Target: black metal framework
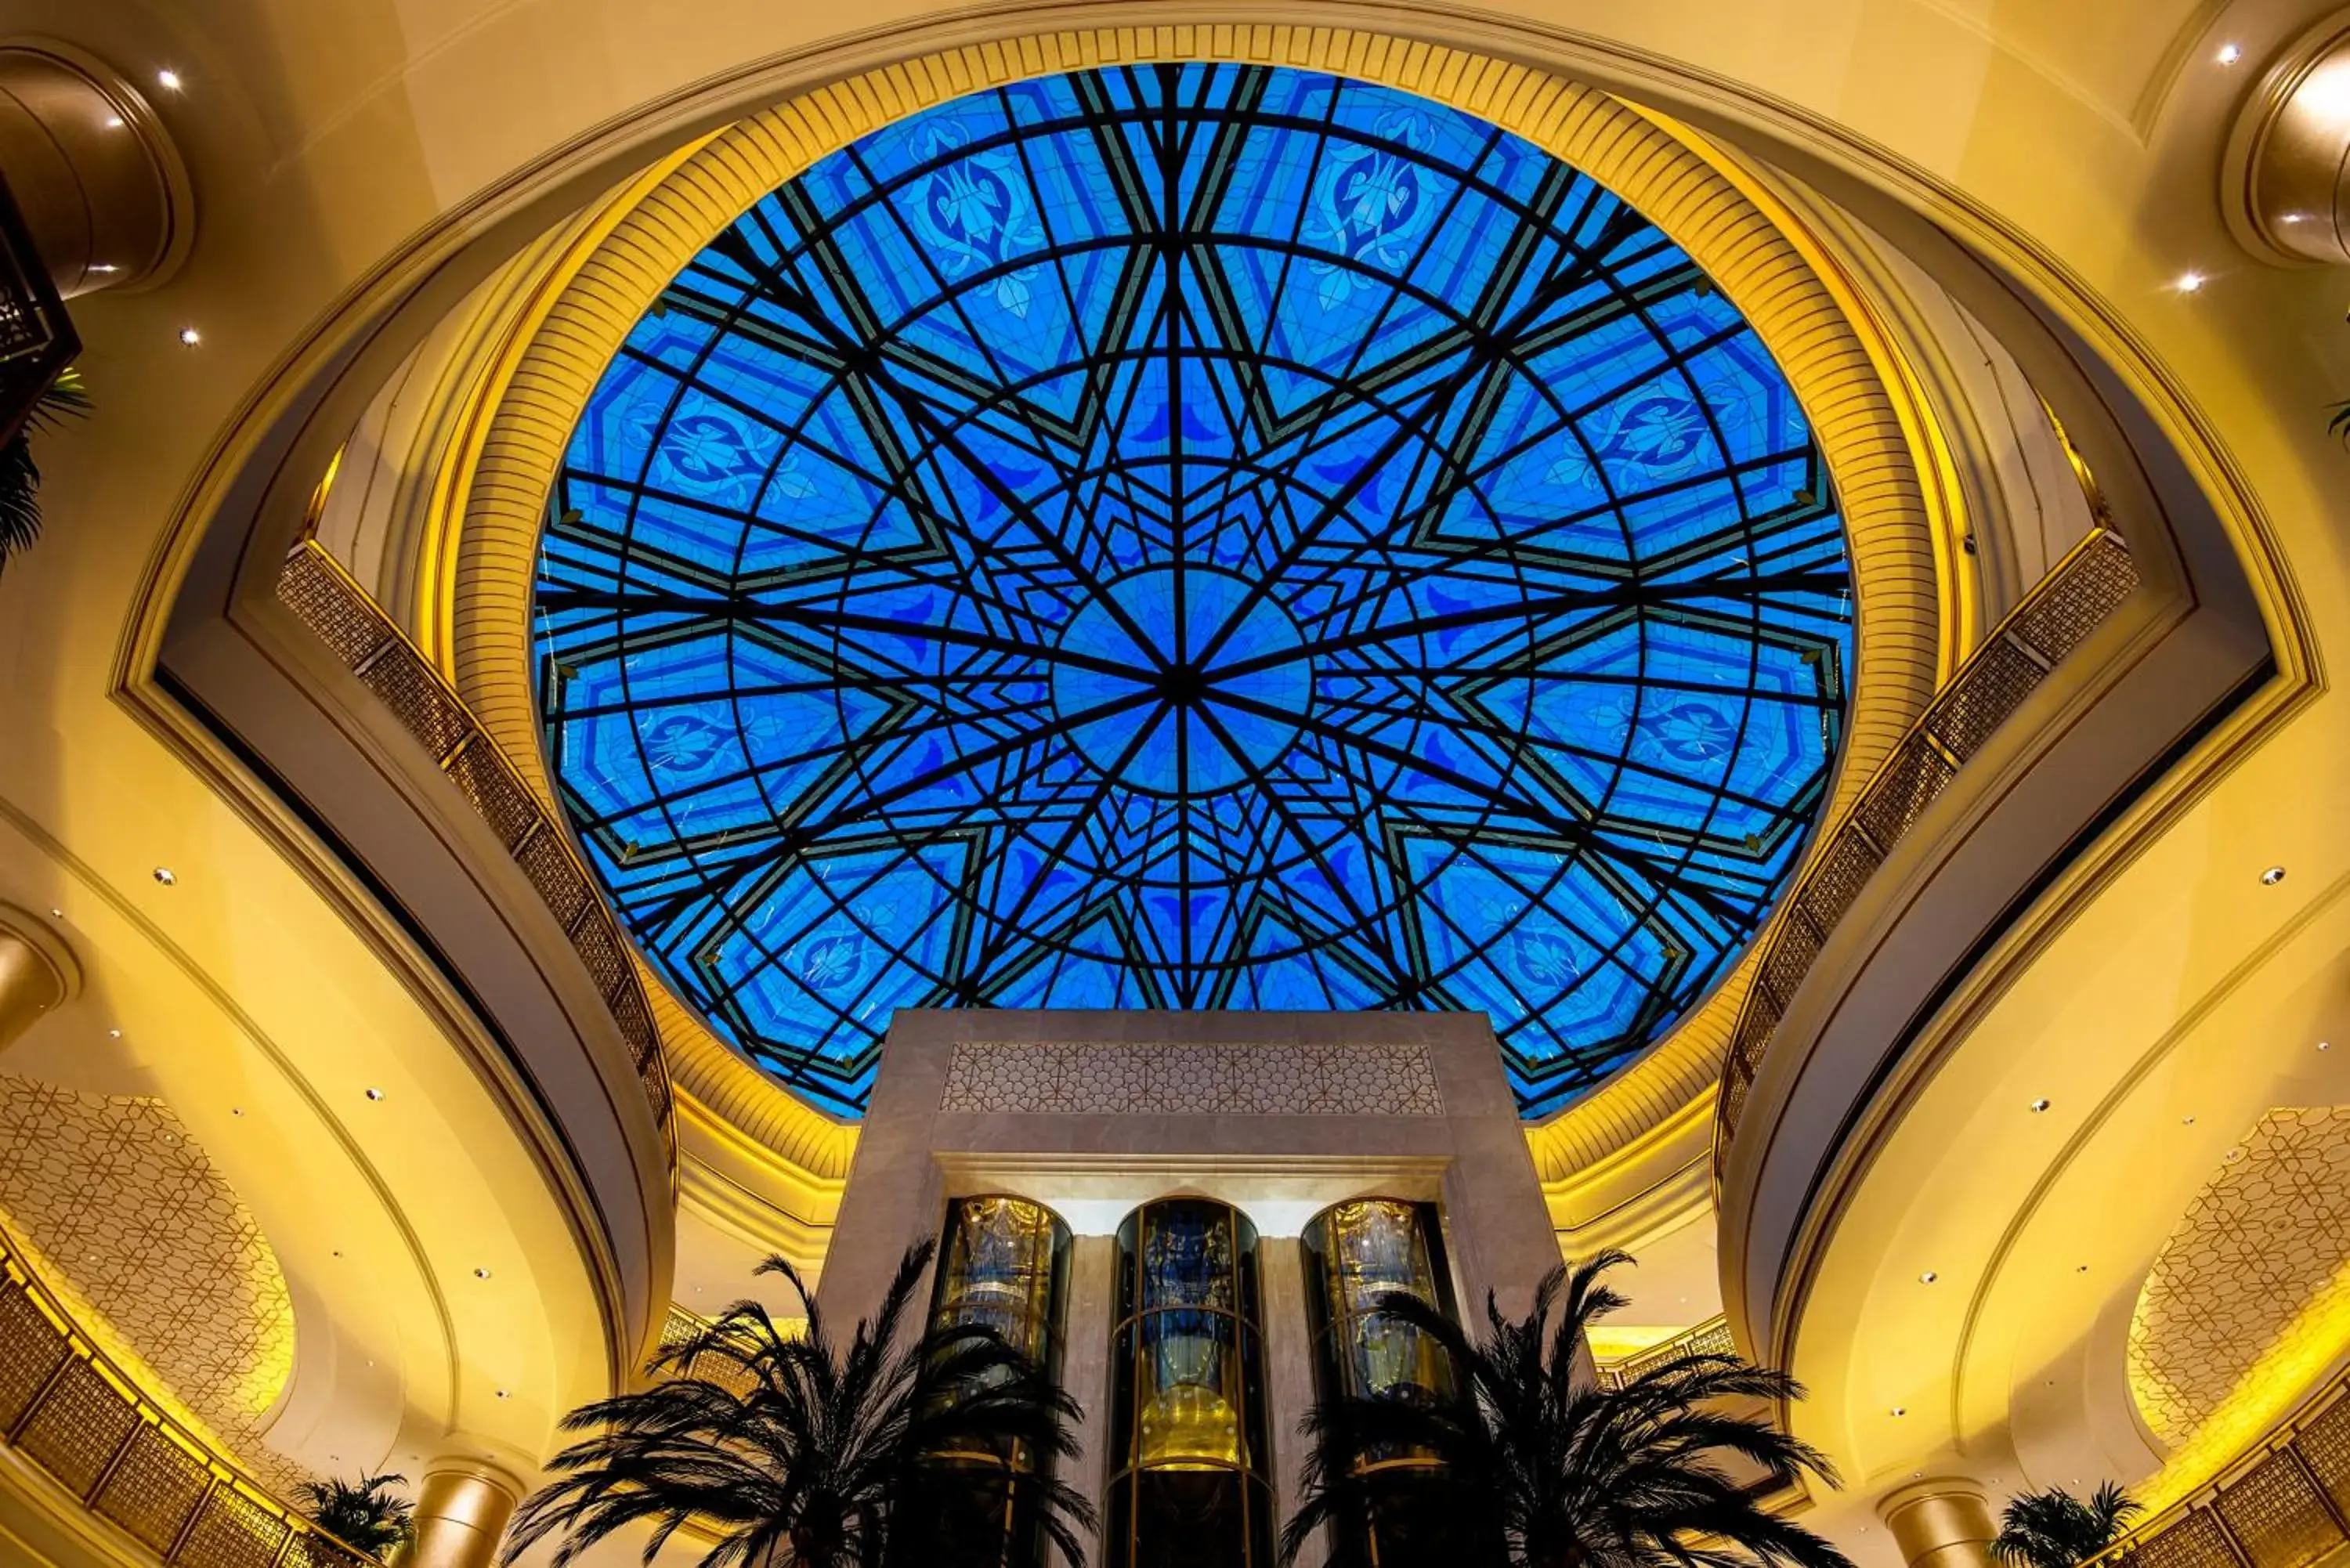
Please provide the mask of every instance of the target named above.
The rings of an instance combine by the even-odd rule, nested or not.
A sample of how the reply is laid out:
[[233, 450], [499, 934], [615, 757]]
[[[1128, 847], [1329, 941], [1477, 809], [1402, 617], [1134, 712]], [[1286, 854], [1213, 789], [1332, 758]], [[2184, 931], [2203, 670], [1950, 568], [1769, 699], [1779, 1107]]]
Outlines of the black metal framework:
[[1104, 1562], [1107, 1568], [1272, 1568], [1274, 1522], [1254, 1226], [1234, 1209], [1211, 1199], [1179, 1197], [1149, 1202], [1123, 1221], [1117, 1239], [1118, 1273], [1116, 1321], [1111, 1332], [1113, 1389]]
[[933, 107], [833, 153], [754, 206], [675, 278], [591, 394], [551, 504], [536, 597], [543, 710], [563, 797], [624, 921], [681, 991], [769, 1070], [834, 1109], [861, 1110], [889, 1014], [899, 1006], [1457, 1009], [1488, 1013], [1526, 1114], [1555, 1110], [1653, 1040], [1744, 948], [1799, 855], [1840, 739], [1853, 627], [1842, 522], [1811, 427], [1757, 335], [1685, 252], [1593, 180], [1482, 119], [1407, 93], [1303, 71], [1200, 65], [1095, 70], [1006, 85]]
[[31, 415], [40, 396], [79, 352], [80, 341], [4, 179], [0, 176], [0, 446], [13, 439]]
[[[950, 1199], [943, 1222], [930, 1322], [934, 1330], [974, 1325], [991, 1328], [1058, 1381], [1066, 1307], [1070, 1231], [1059, 1217], [1041, 1204], [1013, 1195], [977, 1195]], [[925, 1558], [937, 1568], [1044, 1568], [1047, 1548], [1038, 1514], [1038, 1484], [1050, 1476], [1051, 1458], [1015, 1443], [1008, 1452], [991, 1449], [935, 1456], [912, 1499], [916, 1525], [925, 1533]]]

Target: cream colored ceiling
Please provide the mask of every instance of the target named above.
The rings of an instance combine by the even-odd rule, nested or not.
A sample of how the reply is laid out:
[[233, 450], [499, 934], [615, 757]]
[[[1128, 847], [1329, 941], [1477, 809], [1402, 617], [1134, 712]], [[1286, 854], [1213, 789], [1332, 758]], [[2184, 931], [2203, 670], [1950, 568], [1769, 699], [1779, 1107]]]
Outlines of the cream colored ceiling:
[[262, 1437], [292, 1369], [296, 1328], [290, 1296], [277, 1260], [251, 1212], [166, 1105], [153, 1097], [82, 1093], [17, 1075], [0, 1075], [0, 1209], [11, 1228], [47, 1266], [43, 1279], [76, 1307], [87, 1303], [97, 1314], [76, 1313], [85, 1327], [106, 1334], [109, 1352], [129, 1351], [255, 1475], [282, 1490], [307, 1472], [274, 1453]]
[[[727, 116], [768, 88], [739, 77], [689, 109], [636, 113], [755, 58], [812, 77], [1016, 26], [990, 13], [887, 0], [858, 9], [848, 41], [838, 9], [754, 0], [513, 0], [13, 1], [9, 25], [73, 37], [142, 76], [168, 63], [188, 85], [161, 109], [188, 155], [205, 211], [189, 268], [159, 294], [89, 300], [77, 313], [101, 412], [47, 454], [52, 537], [0, 581], [0, 897], [60, 908], [116, 1004], [138, 1012], [122, 1048], [220, 1161], [277, 1247], [294, 1298], [320, 1304], [316, 1382], [309, 1313], [285, 1423], [317, 1422], [323, 1448], [344, 1404], [380, 1417], [377, 1455], [426, 1426], [486, 1428], [518, 1449], [544, 1447], [553, 1407], [601, 1378], [595, 1321], [542, 1179], [446, 1040], [446, 1000], [414, 992], [195, 767], [110, 698], [124, 630], [211, 444], [321, 319], [421, 232], [452, 244], [485, 225], [476, 198], [588, 137], [603, 182], [662, 142]], [[2272, 1105], [2350, 1103], [2350, 1087], [2309, 1041], [2342, 1006], [2340, 887], [2350, 873], [2350, 712], [2330, 690], [2169, 817], [1970, 1029], [1947, 1075], [1890, 1141], [1822, 1272], [1796, 1366], [1818, 1389], [1804, 1417], [1859, 1484], [1817, 1514], [1865, 1554], [1869, 1490], [1933, 1462], [1971, 1468], [2000, 1486], [2154, 1463], [2130, 1417], [2124, 1345], [2139, 1280], [2229, 1139]], [[2325, 7], [2281, 0], [1506, 0], [1490, 12], [1300, 2], [1285, 12], [1419, 31], [1585, 72], [1757, 146], [1799, 140], [1835, 169], [1954, 219], [1947, 186], [2058, 282], [2103, 303], [2134, 348], [2183, 389], [2255, 490], [2304, 619], [2338, 666], [2350, 608], [2337, 516], [2350, 463], [2324, 433], [2322, 408], [2350, 387], [2339, 278], [2262, 268], [2231, 248], [2212, 197], [2216, 154], [2246, 78], [2211, 63], [2222, 36], [2255, 59]], [[1152, 19], [1274, 12], [1159, 0]], [[495, 1254], [497, 1290], [475, 1292], [467, 1259]], [[359, 1097], [380, 1073], [397, 1123]], [[2211, 277], [2193, 296], [2168, 286], [2190, 266]], [[89, 1010], [40, 1031], [103, 1026]], [[528, 1397], [494, 1400], [508, 1375]]]
[[[2229, 1149], [2164, 1242], [2142, 1289], [2129, 1328], [2128, 1353], [2133, 1391], [2149, 1427], [2167, 1445], [2181, 1445], [2215, 1414], [2267, 1352], [2304, 1320], [2309, 1332], [2338, 1339], [2350, 1304], [2350, 1106], [2271, 1109]], [[2323, 1344], [2321, 1363], [2344, 1347]]]

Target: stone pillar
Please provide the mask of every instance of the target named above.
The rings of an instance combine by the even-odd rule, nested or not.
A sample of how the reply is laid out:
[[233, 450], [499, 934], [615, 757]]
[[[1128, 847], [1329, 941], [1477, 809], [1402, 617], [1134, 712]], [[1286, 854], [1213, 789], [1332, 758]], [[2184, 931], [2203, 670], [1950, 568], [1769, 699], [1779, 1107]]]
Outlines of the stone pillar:
[[1958, 1477], [1920, 1480], [1887, 1495], [1878, 1504], [1878, 1513], [1891, 1532], [1908, 1568], [1995, 1568], [1988, 1547], [1995, 1533], [1984, 1491], [1973, 1482]]
[[427, 1468], [414, 1515], [415, 1532], [400, 1568], [494, 1568], [508, 1523], [525, 1490], [516, 1480], [493, 1464], [468, 1457], [452, 1457], [434, 1461]]
[[67, 298], [100, 288], [160, 284], [175, 269], [192, 242], [194, 216], [192, 190], [183, 164], [159, 116], [140, 91], [105, 63], [68, 44], [44, 38], [0, 41], [0, 167], [30, 236], [59, 294]]
[[5, 1048], [40, 1018], [77, 995], [80, 983], [80, 970], [69, 949], [43, 919], [10, 905], [0, 904], [0, 1048]]

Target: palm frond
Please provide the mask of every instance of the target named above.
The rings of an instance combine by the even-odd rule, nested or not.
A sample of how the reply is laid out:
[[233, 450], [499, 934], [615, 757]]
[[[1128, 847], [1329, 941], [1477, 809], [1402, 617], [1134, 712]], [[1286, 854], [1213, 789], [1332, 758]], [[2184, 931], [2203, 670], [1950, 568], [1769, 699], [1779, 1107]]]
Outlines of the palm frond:
[[59, 374], [40, 395], [25, 426], [0, 446], [0, 567], [36, 542], [42, 520], [37, 496], [42, 477], [31, 451], [31, 437], [36, 431], [52, 429], [68, 418], [79, 418], [93, 406], [78, 371], [69, 367]]
[[[1723, 1401], [1800, 1399], [1804, 1390], [1790, 1377], [1725, 1355], [1690, 1354], [1646, 1369], [1617, 1388], [1602, 1387], [1587, 1376], [1589, 1328], [1626, 1302], [1604, 1277], [1630, 1259], [1612, 1251], [1540, 1281], [1525, 1316], [1508, 1319], [1489, 1294], [1483, 1333], [1473, 1338], [1432, 1304], [1407, 1293], [1381, 1297], [1375, 1310], [1422, 1334], [1449, 1356], [1461, 1397], [1451, 1404], [1387, 1394], [1321, 1401], [1300, 1427], [1309, 1442], [1300, 1504], [1282, 1533], [1282, 1562], [1292, 1563], [1315, 1535], [1329, 1532], [1333, 1568], [1366, 1563], [1371, 1533], [1397, 1526], [1432, 1532], [1429, 1559], [1475, 1568], [1495, 1563], [1602, 1568], [1852, 1568], [1834, 1544], [1767, 1510], [1721, 1466], [1733, 1456], [1775, 1474], [1810, 1473], [1833, 1487], [1836, 1477], [1825, 1456], [1762, 1418], [1738, 1413]], [[1414, 1497], [1394, 1490], [1398, 1468], [1375, 1462], [1399, 1454], [1421, 1457]]]
[[2002, 1512], [2001, 1530], [1990, 1546], [1993, 1553], [2014, 1568], [2073, 1568], [2116, 1542], [2144, 1508], [2116, 1483], [2107, 1480], [2085, 1501], [2061, 1488], [2019, 1494], [2011, 1500]]
[[405, 1542], [412, 1533], [412, 1504], [406, 1499], [390, 1494], [389, 1488], [406, 1485], [406, 1477], [397, 1473], [379, 1473], [353, 1483], [334, 1480], [303, 1481], [298, 1489], [308, 1503], [311, 1521], [343, 1543], [380, 1558]]
[[715, 1538], [702, 1568], [874, 1568], [948, 1561], [933, 1550], [947, 1526], [1001, 1528], [1008, 1511], [1033, 1521], [1057, 1553], [1074, 1566], [1094, 1525], [1091, 1505], [1047, 1473], [1013, 1474], [1008, 1468], [958, 1467], [948, 1456], [1029, 1454], [1043, 1459], [1073, 1456], [1081, 1410], [1045, 1373], [990, 1329], [965, 1326], [910, 1334], [906, 1324], [933, 1254], [929, 1242], [908, 1251], [877, 1312], [840, 1343], [798, 1272], [779, 1256], [760, 1268], [785, 1280], [806, 1314], [806, 1329], [788, 1334], [758, 1302], [741, 1301], [660, 1358], [678, 1376], [571, 1411], [562, 1426], [581, 1437], [548, 1462], [553, 1479], [517, 1511], [504, 1560], [556, 1538], [557, 1568], [615, 1532], [650, 1522], [647, 1563], [691, 1520]]

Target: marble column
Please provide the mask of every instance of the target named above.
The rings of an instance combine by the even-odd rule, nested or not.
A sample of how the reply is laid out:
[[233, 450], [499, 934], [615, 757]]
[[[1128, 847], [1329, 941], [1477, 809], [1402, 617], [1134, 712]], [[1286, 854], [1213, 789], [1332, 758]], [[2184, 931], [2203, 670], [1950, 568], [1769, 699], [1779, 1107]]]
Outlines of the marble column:
[[192, 243], [195, 212], [187, 171], [161, 120], [144, 93], [104, 62], [68, 44], [44, 38], [0, 44], [0, 167], [35, 247], [60, 296], [161, 283], [174, 270]]
[[41, 1017], [69, 1001], [79, 990], [81, 971], [70, 950], [44, 919], [10, 905], [0, 904], [0, 1050], [14, 1041]]
[[1995, 1568], [1989, 1548], [1995, 1532], [1985, 1494], [1974, 1482], [1960, 1478], [1925, 1479], [1895, 1490], [1879, 1501], [1877, 1511], [1892, 1533], [1908, 1568]]
[[506, 1527], [525, 1490], [515, 1479], [494, 1465], [475, 1459], [453, 1457], [438, 1460], [427, 1467], [414, 1516], [415, 1532], [400, 1568], [494, 1568]]

